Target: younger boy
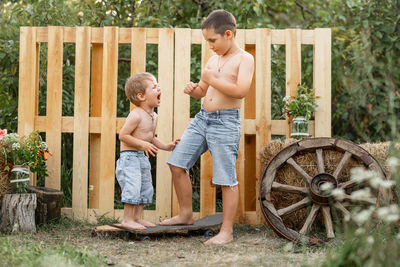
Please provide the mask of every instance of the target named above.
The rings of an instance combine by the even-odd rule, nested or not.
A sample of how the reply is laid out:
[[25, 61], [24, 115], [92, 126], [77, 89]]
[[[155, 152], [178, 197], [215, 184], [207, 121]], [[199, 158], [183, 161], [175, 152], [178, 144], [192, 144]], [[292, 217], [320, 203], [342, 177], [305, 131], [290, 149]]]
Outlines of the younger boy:
[[120, 157], [117, 162], [116, 171], [116, 177], [122, 189], [121, 200], [124, 204], [124, 217], [121, 226], [132, 229], [146, 229], [146, 227], [156, 227], [153, 223], [146, 221], [142, 219], [143, 205], [151, 203], [153, 198], [153, 191], [150, 163], [148, 159], [150, 155], [155, 156], [159, 149], [169, 151], [173, 150], [179, 140], [166, 144], [162, 143], [159, 139], [155, 137], [155, 131], [157, 123], [157, 115], [153, 110], [160, 105], [161, 90], [154, 76], [146, 72], [132, 75], [127, 81], [125, 87], [125, 92], [130, 101], [137, 106], [137, 107], [130, 112], [119, 134], [119, 139], [121, 142], [121, 149]]
[[240, 137], [240, 110], [242, 99], [247, 93], [250, 87], [254, 70], [254, 60], [252, 55], [241, 49], [235, 41], [236, 21], [232, 14], [224, 10], [217, 10], [212, 12], [202, 24], [202, 33], [209, 46], [216, 54], [209, 59], [202, 73], [200, 83], [189, 82], [184, 89], [184, 93], [196, 98], [205, 97], [200, 111], [186, 129], [181, 140], [167, 162], [171, 171], [180, 209], [178, 215], [161, 223], [162, 225], [193, 224], [192, 209], [192, 189], [190, 179], [187, 172], [194, 164], [200, 155], [209, 149], [213, 160], [213, 176], [212, 183], [222, 186], [223, 210], [223, 222], [219, 234], [204, 243], [206, 245], [212, 245], [230, 243], [233, 239], [233, 225], [239, 199], [238, 184], [236, 174], [236, 162]]

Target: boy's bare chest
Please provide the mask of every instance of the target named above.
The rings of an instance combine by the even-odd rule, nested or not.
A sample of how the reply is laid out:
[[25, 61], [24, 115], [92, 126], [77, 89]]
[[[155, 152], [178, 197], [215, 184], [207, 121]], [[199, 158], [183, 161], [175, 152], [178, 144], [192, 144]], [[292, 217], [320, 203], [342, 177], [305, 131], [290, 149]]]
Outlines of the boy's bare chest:
[[238, 72], [240, 63], [240, 57], [233, 58], [223, 59], [219, 57], [210, 64], [210, 69], [214, 70], [214, 71], [216, 78], [225, 80], [233, 82], [236, 82], [238, 76]]

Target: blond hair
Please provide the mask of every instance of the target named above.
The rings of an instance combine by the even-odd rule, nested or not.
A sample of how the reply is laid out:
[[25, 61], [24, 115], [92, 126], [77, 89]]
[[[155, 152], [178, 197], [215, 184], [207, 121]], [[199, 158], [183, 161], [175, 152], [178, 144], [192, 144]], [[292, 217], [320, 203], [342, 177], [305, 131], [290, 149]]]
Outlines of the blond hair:
[[146, 80], [151, 81], [156, 78], [150, 73], [148, 72], [141, 72], [143, 73], [138, 73], [133, 75], [127, 79], [125, 86], [125, 93], [129, 100], [135, 105], [139, 105], [140, 101], [136, 96], [140, 93], [144, 94], [147, 86]]

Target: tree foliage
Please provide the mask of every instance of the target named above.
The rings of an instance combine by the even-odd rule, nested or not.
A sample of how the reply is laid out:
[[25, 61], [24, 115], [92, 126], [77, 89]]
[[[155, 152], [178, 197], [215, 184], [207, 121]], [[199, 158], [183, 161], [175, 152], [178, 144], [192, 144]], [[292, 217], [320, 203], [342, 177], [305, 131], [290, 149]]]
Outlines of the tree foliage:
[[[84, 25], [96, 27], [108, 26], [131, 27], [182, 27], [199, 28], [202, 20], [213, 10], [223, 8], [233, 13], [237, 20], [238, 28], [249, 28], [266, 27], [279, 29], [295, 27], [305, 29], [320, 27], [332, 27], [332, 111], [333, 135], [356, 141], [392, 140], [398, 136], [400, 105], [400, 68], [400, 44], [399, 40], [400, 4], [398, 0], [376, 1], [361, 0], [275, 1], [245, 0], [229, 1], [203, 0], [159, 0], [149, 1], [97, 0], [69, 1], [55, 0], [32, 0], [15, 2], [0, 1], [0, 127], [16, 131], [17, 120], [19, 26], [43, 26], [54, 25], [73, 26]], [[273, 118], [282, 117], [282, 96], [285, 91], [284, 49], [280, 46], [274, 46], [272, 63], [273, 107]], [[74, 46], [65, 44], [63, 75], [69, 79], [63, 84], [63, 115], [73, 114], [73, 82], [74, 70]], [[119, 67], [118, 96], [119, 116], [123, 116], [129, 104], [124, 98], [122, 90], [124, 81], [129, 74], [129, 64], [120, 62]], [[312, 50], [303, 50], [303, 83], [312, 86]], [[157, 46], [148, 45], [147, 70], [157, 73]], [[46, 71], [41, 71], [40, 76], [40, 113], [45, 115], [45, 101]], [[200, 60], [193, 60], [191, 78], [197, 80], [200, 74]], [[46, 45], [41, 48], [41, 65], [45, 70], [46, 58]], [[129, 56], [129, 47], [120, 47], [120, 57]], [[192, 49], [194, 59], [199, 56], [200, 49]]]

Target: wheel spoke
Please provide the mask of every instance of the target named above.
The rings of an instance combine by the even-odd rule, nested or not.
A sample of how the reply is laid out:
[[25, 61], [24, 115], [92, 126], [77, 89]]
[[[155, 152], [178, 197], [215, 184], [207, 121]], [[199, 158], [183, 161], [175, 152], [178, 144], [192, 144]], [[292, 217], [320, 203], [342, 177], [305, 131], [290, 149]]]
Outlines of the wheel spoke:
[[349, 180], [345, 182], [339, 184], [338, 187], [344, 189], [353, 187], [356, 183], [356, 181], [354, 180]]
[[308, 186], [311, 182], [312, 178], [296, 163], [293, 159], [294, 158], [289, 158], [287, 161], [287, 163], [295, 169], [303, 178], [303, 179], [306, 183]]
[[285, 208], [279, 209], [277, 212], [279, 216], [281, 216], [289, 214], [302, 208], [306, 206], [310, 201], [311, 200], [307, 197], [300, 201]]
[[308, 192], [307, 188], [294, 186], [273, 182], [272, 187], [275, 191], [291, 193], [295, 193], [303, 195], [306, 195]]
[[319, 173], [323, 173], [325, 172], [323, 156], [323, 151], [322, 149], [318, 149], [316, 150], [317, 160], [318, 171]]
[[339, 202], [335, 202], [334, 205], [334, 207], [338, 209], [343, 213], [345, 217], [349, 217], [350, 216], [350, 212]]
[[334, 238], [335, 236], [333, 228], [332, 217], [331, 218], [330, 207], [328, 206], [323, 206], [322, 208], [322, 212], [324, 220], [325, 227], [326, 229], [326, 233], [328, 238]]
[[376, 199], [374, 198], [355, 199], [354, 199], [350, 196], [352, 195], [344, 194], [343, 199], [351, 202], [359, 202], [369, 204], [375, 205], [376, 203]]
[[346, 151], [337, 167], [333, 174], [333, 175], [337, 181], [338, 179], [338, 178], [347, 162], [350, 158], [353, 155], [350, 152]]
[[316, 217], [318, 211], [320, 207], [319, 205], [315, 204], [314, 203], [311, 209], [310, 213], [307, 218], [303, 226], [299, 232], [299, 233], [304, 235], [308, 232], [309, 228], [313, 223]]

